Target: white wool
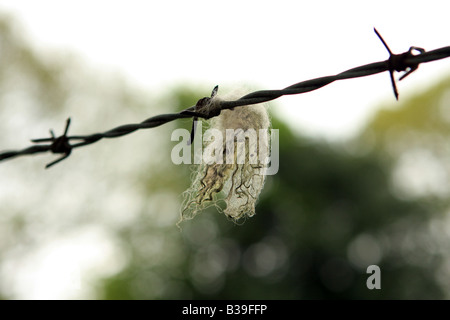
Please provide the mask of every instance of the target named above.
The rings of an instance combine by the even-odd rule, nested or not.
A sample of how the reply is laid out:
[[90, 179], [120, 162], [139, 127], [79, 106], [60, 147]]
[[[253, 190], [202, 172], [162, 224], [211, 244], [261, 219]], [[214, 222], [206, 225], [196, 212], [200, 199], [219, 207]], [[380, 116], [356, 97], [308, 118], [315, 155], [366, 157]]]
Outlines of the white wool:
[[[219, 116], [212, 118], [209, 122], [212, 128], [220, 130], [225, 140], [227, 129], [249, 131], [253, 129], [258, 139], [247, 138], [245, 144], [245, 158], [243, 163], [238, 161], [238, 141], [234, 140], [234, 155], [228, 155], [235, 160], [231, 163], [222, 162], [222, 164], [216, 163], [209, 164], [203, 163], [199, 165], [193, 176], [191, 187], [184, 194], [185, 198], [181, 214], [181, 221], [192, 218], [206, 208], [213, 205], [219, 208], [218, 202], [223, 201], [226, 206], [224, 213], [229, 217], [235, 220], [245, 217], [252, 217], [255, 213], [255, 205], [264, 185], [265, 179], [264, 171], [266, 165], [259, 159], [265, 159], [269, 154], [268, 131], [270, 124], [269, 116], [264, 105], [259, 104], [247, 106], [237, 107], [232, 110], [222, 110]], [[210, 105], [217, 105], [220, 100], [216, 95]], [[240, 97], [226, 97], [226, 100], [234, 100]], [[252, 150], [258, 150], [258, 157]], [[226, 150], [224, 143], [224, 158]], [[206, 142], [204, 148], [210, 143]], [[260, 139], [260, 135], [266, 136]]]

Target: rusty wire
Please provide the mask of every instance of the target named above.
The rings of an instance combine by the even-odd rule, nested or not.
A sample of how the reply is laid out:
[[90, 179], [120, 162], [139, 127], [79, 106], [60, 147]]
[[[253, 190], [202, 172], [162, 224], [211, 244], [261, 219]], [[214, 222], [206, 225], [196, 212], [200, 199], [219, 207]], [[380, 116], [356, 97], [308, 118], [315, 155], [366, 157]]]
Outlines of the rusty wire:
[[[421, 63], [430, 62], [450, 57], [450, 46], [428, 51], [414, 46], [404, 53], [398, 54], [393, 54], [379, 33], [375, 28], [375, 32], [389, 53], [389, 59], [382, 61], [368, 64], [350, 69], [335, 75], [316, 78], [300, 82], [279, 90], [264, 90], [253, 92], [233, 101], [220, 101], [220, 107], [213, 109], [203, 108], [217, 92], [218, 87], [215, 87], [211, 96], [200, 99], [197, 104], [178, 113], [164, 114], [151, 117], [139, 123], [122, 125], [104, 132], [87, 135], [67, 136], [71, 118], [67, 120], [64, 134], [56, 138], [52, 130], [51, 137], [30, 140], [37, 144], [19, 151], [5, 151], [0, 153], [0, 161], [20, 156], [47, 152], [49, 151], [56, 154], [63, 154], [60, 158], [46, 165], [46, 169], [67, 158], [71, 153], [73, 149], [91, 144], [105, 138], [117, 138], [131, 133], [138, 130], [153, 128], [178, 119], [193, 117], [194, 121], [198, 118], [208, 119], [219, 115], [221, 110], [261, 103], [270, 101], [286, 95], [299, 94], [316, 90], [335, 81], [368, 76], [388, 71], [390, 75], [391, 83], [396, 99], [398, 99], [398, 93], [394, 77], [394, 72], [405, 72], [398, 80], [402, 80], [416, 70]], [[49, 142], [49, 144], [39, 144]]]

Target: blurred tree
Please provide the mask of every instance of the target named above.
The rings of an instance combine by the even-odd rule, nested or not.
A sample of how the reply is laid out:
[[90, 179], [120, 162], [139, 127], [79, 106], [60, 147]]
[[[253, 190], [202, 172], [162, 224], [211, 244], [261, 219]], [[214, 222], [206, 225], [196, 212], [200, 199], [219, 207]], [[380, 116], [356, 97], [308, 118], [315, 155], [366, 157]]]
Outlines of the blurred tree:
[[[264, 194], [257, 208], [257, 215], [241, 225], [235, 225], [213, 210], [183, 224], [181, 233], [184, 240], [177, 243], [179, 255], [176, 264], [160, 265], [150, 268], [141, 263], [143, 257], [138, 257], [120, 274], [105, 281], [104, 290], [100, 297], [108, 299], [141, 298], [248, 299], [377, 299], [444, 298], [444, 293], [436, 277], [436, 272], [443, 258], [427, 247], [435, 240], [426, 229], [436, 207], [422, 201], [397, 199], [390, 191], [389, 166], [374, 153], [355, 157], [326, 144], [295, 137], [285, 125], [274, 119], [274, 127], [280, 129], [280, 170], [276, 176], [269, 177]], [[177, 288], [183, 288], [175, 295], [164, 291], [157, 295], [134, 295], [136, 285], [149, 274], [170, 283], [177, 281]], [[366, 288], [367, 267], [372, 264], [380, 265], [382, 275], [382, 290], [370, 290]], [[136, 224], [142, 226], [143, 221]]]
[[397, 105], [391, 105], [381, 109], [368, 125], [360, 137], [359, 143], [369, 145], [392, 160], [394, 168], [394, 184], [396, 194], [403, 197], [417, 197], [423, 196], [439, 198], [439, 202], [447, 199], [450, 194], [450, 149], [448, 142], [450, 135], [450, 78], [444, 78], [438, 83], [425, 90], [420, 91], [408, 99], [403, 100]]
[[[170, 130], [174, 124], [151, 130], [151, 135], [140, 132], [121, 139], [104, 140], [96, 146], [74, 151], [69, 159], [54, 170], [43, 170], [44, 166], [55, 157], [50, 154], [33, 157], [23, 157], [0, 163], [0, 296], [10, 298], [41, 298], [93, 297], [90, 279], [110, 273], [115, 268], [119, 269], [128, 256], [114, 243], [117, 230], [131, 222], [148, 201], [168, 195], [163, 186], [154, 197], [141, 198], [139, 181], [157, 177], [159, 169], [142, 172], [143, 167], [159, 168], [166, 160]], [[161, 101], [126, 81], [117, 73], [86, 66], [72, 54], [49, 53], [44, 50], [36, 52], [22, 38], [21, 30], [11, 18], [0, 17], [0, 149], [19, 149], [29, 145], [29, 138], [48, 137], [48, 128], [54, 128], [56, 134], [60, 135], [65, 119], [69, 116], [73, 117], [69, 134], [88, 133], [106, 130], [123, 123], [140, 121], [152, 115], [169, 111], [169, 99], [158, 96]], [[88, 257], [95, 249], [104, 253]], [[175, 192], [169, 202], [177, 201]], [[176, 212], [173, 216], [173, 226], [177, 220]]]

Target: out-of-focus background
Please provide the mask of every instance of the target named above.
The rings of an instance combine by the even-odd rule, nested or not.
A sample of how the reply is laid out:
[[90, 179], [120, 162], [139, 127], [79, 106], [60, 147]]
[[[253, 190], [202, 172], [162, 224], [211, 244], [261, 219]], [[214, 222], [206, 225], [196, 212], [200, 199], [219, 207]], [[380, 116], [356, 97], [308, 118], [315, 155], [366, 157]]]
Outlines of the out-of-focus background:
[[[172, 164], [170, 133], [178, 127], [191, 128], [187, 119], [75, 150], [70, 158], [46, 171], [44, 166], [55, 158], [51, 154], [18, 158], [0, 163], [0, 297], [6, 299], [445, 299], [450, 298], [450, 218], [449, 214], [450, 170], [450, 61], [443, 60], [421, 65], [416, 73], [399, 83], [400, 101], [395, 103], [388, 74], [338, 82], [311, 93], [279, 99], [269, 104], [273, 125], [280, 133], [280, 172], [268, 177], [254, 216], [238, 226], [212, 208], [177, 227], [183, 191], [188, 187], [191, 168]], [[30, 139], [46, 137], [50, 127], [59, 135], [63, 131], [66, 117], [72, 117], [71, 134], [89, 134], [191, 106], [218, 84], [220, 94], [244, 86], [251, 89], [277, 89], [311, 78], [337, 73], [356, 66], [386, 59], [388, 54], [372, 31], [376, 26], [395, 53], [406, 51], [411, 45], [432, 49], [448, 45], [448, 4], [444, 1], [432, 1], [425, 7], [418, 1], [408, 1], [408, 6], [381, 0], [372, 8], [359, 1], [317, 1], [312, 4], [295, 1], [229, 1], [220, 5], [209, 1], [166, 1], [154, 5], [146, 1], [5, 1], [0, 2], [0, 151], [27, 147]], [[381, 290], [368, 290], [366, 267], [375, 264], [381, 268]]]

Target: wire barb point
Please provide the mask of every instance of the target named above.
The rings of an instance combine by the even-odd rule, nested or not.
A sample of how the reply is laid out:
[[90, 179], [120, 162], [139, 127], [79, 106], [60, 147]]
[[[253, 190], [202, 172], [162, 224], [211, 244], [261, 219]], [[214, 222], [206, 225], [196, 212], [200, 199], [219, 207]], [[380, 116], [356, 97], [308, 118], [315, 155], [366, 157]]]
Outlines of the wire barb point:
[[[196, 105], [194, 107], [194, 112], [191, 114], [194, 114], [193, 121], [191, 129], [190, 140], [188, 141], [188, 145], [191, 145], [193, 143], [196, 131], [197, 124], [198, 120], [198, 115], [200, 115], [204, 118], [208, 119], [217, 115], [219, 115], [214, 112], [214, 110], [206, 110], [205, 114], [202, 113], [203, 109], [209, 105], [211, 100], [212, 99], [217, 95], [218, 89], [218, 85], [216, 85], [213, 89], [210, 97], [205, 97], [197, 101]], [[186, 114], [190, 111], [185, 111], [182, 113]], [[220, 114], [220, 109], [219, 112]]]
[[46, 165], [46, 169], [54, 165], [67, 158], [71, 154], [72, 148], [69, 142], [69, 138], [67, 136], [68, 130], [70, 126], [71, 120], [69, 117], [66, 121], [66, 126], [63, 135], [59, 136], [60, 137], [55, 137], [53, 130], [50, 129], [50, 133], [51, 137], [47, 138], [35, 139], [31, 140], [33, 143], [52, 142], [52, 144], [48, 146], [48, 150], [54, 153], [62, 153], [63, 156], [50, 163]]
[[374, 31], [388, 52], [389, 54], [389, 58], [387, 61], [388, 67], [388, 71], [390, 75], [391, 83], [396, 100], [398, 100], [399, 96], [394, 76], [394, 71], [400, 72], [404, 71], [405, 73], [398, 79], [401, 81], [413, 72], [418, 69], [419, 63], [417, 62], [413, 63], [408, 61], [408, 59], [415, 56], [413, 52], [416, 51], [420, 54], [426, 53], [424, 52], [426, 51], [422, 48], [411, 46], [407, 52], [400, 54], [393, 54], [389, 47], [385, 41], [375, 27]]

